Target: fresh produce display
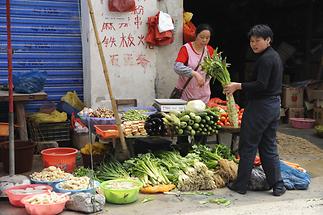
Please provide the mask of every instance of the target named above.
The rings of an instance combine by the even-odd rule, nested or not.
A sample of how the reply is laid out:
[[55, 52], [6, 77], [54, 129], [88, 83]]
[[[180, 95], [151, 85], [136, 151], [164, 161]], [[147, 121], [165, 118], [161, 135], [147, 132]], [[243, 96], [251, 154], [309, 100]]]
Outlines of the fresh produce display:
[[148, 112], [148, 110], [129, 110], [125, 112], [122, 117], [122, 120], [127, 121], [136, 121], [145, 120], [147, 117], [148, 116], [144, 114]]
[[190, 100], [192, 101], [188, 101], [185, 109], [186, 110], [190, 112], [192, 112], [196, 113], [205, 111], [206, 107], [205, 103], [201, 100]]
[[90, 180], [90, 178], [86, 176], [82, 176], [84, 177], [72, 177], [65, 181], [60, 183], [60, 188], [64, 189], [65, 190], [83, 190], [88, 188]]
[[50, 166], [46, 168], [45, 168], [40, 172], [35, 172], [30, 175], [30, 178], [36, 181], [55, 181], [59, 180], [66, 179], [70, 178], [72, 175], [68, 173], [65, 172], [59, 168], [54, 166]]
[[119, 161], [115, 160], [111, 160], [107, 162], [104, 162], [98, 167], [96, 172], [95, 173], [96, 178], [100, 181], [102, 182], [104, 181], [122, 178], [126, 179], [131, 177], [124, 167]]
[[201, 161], [206, 164], [206, 165], [209, 169], [213, 169], [217, 168], [218, 164], [219, 161], [223, 159], [234, 160], [235, 160], [235, 158], [230, 149], [226, 146], [222, 144], [218, 144], [212, 149], [208, 147], [206, 145], [198, 144], [197, 144], [192, 146], [192, 152], [198, 155]]
[[114, 115], [113, 111], [107, 108], [103, 107], [102, 108], [100, 107], [95, 110], [91, 109], [93, 108], [88, 108], [86, 107], [78, 113], [80, 114], [78, 115], [85, 116], [93, 117], [104, 118], [113, 118], [114, 116]]
[[24, 189], [12, 189], [9, 191], [13, 194], [18, 195], [27, 195], [43, 193], [45, 191], [43, 190], [48, 190], [49, 188], [48, 186], [40, 185], [38, 186], [32, 187], [28, 187]]
[[64, 202], [66, 199], [68, 194], [64, 194], [60, 195], [54, 192], [49, 191], [49, 193], [45, 194], [41, 194], [30, 197], [31, 198], [26, 197], [25, 201], [30, 204], [35, 204], [39, 205], [50, 204]]
[[[211, 98], [208, 103], [207, 106], [212, 109], [217, 109], [220, 115], [219, 121], [216, 123], [222, 127], [226, 126], [227, 127], [233, 127], [233, 124], [230, 122], [227, 110], [227, 101], [225, 101], [215, 97], [216, 98]], [[240, 128], [242, 117], [244, 112], [244, 108], [240, 108], [240, 106], [236, 104], [236, 108], [238, 113], [238, 125]]]
[[94, 171], [88, 168], [81, 166], [76, 168], [75, 168], [73, 172], [73, 175], [77, 177], [88, 176], [94, 175]]
[[127, 137], [132, 136], [147, 136], [147, 133], [145, 129], [145, 121], [143, 120], [140, 120], [136, 121], [124, 121], [122, 124], [123, 131], [125, 136]]
[[205, 164], [199, 161], [199, 157], [194, 154], [189, 154], [185, 157], [180, 156], [178, 152], [162, 152], [158, 156], [163, 167], [169, 171], [166, 174], [169, 178], [172, 183], [177, 184], [178, 190], [183, 191], [209, 190], [216, 188], [215, 184], [213, 180], [213, 172], [209, 170]]
[[[229, 118], [228, 113], [224, 111], [220, 114], [220, 118], [218, 122], [216, 123], [222, 127], [226, 126], [227, 127], [231, 127], [234, 125], [230, 122]], [[241, 126], [241, 122], [244, 110], [243, 108], [238, 111], [238, 124], [239, 128]]]
[[105, 188], [108, 189], [119, 190], [117, 189], [121, 190], [128, 189], [132, 189], [138, 186], [138, 185], [131, 181], [113, 181], [105, 185]]
[[139, 189], [142, 187], [142, 183], [140, 182], [136, 179], [114, 179], [116, 180], [111, 180], [102, 182], [100, 186], [100, 187], [104, 194], [106, 201], [111, 203], [118, 204], [126, 204], [134, 202], [138, 200]]
[[[227, 67], [231, 65], [226, 62], [226, 58], [222, 59], [221, 53], [222, 52], [218, 53], [216, 48], [214, 56], [213, 57], [209, 56], [206, 56], [201, 64], [203, 71], [204, 71], [210, 76], [219, 81], [222, 85], [223, 86], [225, 86], [231, 83], [230, 73], [229, 73]], [[233, 95], [226, 95], [227, 105], [227, 109], [229, 117], [230, 122], [232, 123], [233, 127], [237, 128], [238, 126], [238, 118], [235, 101]]]
[[161, 168], [159, 160], [152, 154], [150, 153], [145, 153], [147, 154], [140, 155], [137, 157], [132, 158], [124, 162], [124, 165], [127, 170], [131, 175], [136, 177], [142, 182], [144, 187], [150, 185], [154, 186], [155, 185], [161, 185], [170, 184], [170, 182], [166, 175], [164, 170]]
[[177, 135], [187, 135], [191, 136], [200, 135], [211, 135], [216, 134], [220, 126], [217, 124], [218, 118], [218, 114], [212, 110], [207, 110], [197, 113], [186, 111], [182, 112], [178, 114], [172, 113], [163, 113], [164, 118], [163, 119], [164, 123], [173, 130], [174, 130]]
[[92, 153], [94, 155], [101, 155], [105, 153], [106, 151], [106, 145], [105, 145], [102, 143], [96, 142], [92, 144], [89, 143], [85, 145], [80, 150], [82, 154], [89, 155]]
[[152, 114], [146, 119], [144, 127], [145, 128], [148, 135], [153, 136], [162, 136], [166, 134], [166, 130], [165, 125], [163, 121], [163, 117], [162, 113], [159, 112], [157, 113]]

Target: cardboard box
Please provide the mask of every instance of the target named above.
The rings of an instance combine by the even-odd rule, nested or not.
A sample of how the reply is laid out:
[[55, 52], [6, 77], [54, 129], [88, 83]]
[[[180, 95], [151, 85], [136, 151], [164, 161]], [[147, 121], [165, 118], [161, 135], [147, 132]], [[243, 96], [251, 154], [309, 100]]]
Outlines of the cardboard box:
[[307, 86], [306, 89], [307, 100], [309, 101], [318, 100], [323, 100], [323, 81], [317, 81], [319, 82], [312, 83]]
[[316, 120], [315, 124], [319, 125], [323, 125], [323, 108], [316, 108], [315, 106], [313, 114], [313, 118]]
[[302, 108], [303, 106], [303, 101], [304, 89], [302, 88], [288, 87], [284, 87], [283, 89], [282, 106], [286, 108]]
[[304, 108], [289, 108], [288, 111], [288, 118], [304, 118]]

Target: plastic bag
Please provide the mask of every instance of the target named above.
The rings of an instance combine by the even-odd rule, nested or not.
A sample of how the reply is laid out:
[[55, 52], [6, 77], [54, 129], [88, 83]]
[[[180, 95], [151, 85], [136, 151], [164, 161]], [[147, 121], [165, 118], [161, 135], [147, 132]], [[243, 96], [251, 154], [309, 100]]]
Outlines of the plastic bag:
[[109, 11], [114, 12], [130, 12], [135, 10], [135, 1], [133, 0], [109, 0], [108, 4], [109, 10]]
[[189, 42], [194, 41], [196, 36], [195, 35], [196, 28], [195, 26], [192, 22], [188, 22], [183, 25], [183, 38], [185, 43]]
[[174, 30], [174, 27], [172, 19], [170, 15], [161, 11], [159, 13], [158, 26], [158, 30], [160, 33], [165, 32], [170, 30]]
[[42, 91], [44, 88], [47, 76], [47, 72], [31, 71], [27, 72], [21, 72], [13, 73], [13, 77], [14, 91], [18, 93], [36, 93]]
[[252, 171], [250, 179], [248, 186], [248, 189], [251, 190], [260, 191], [265, 190], [269, 190], [270, 188], [269, 184], [267, 183], [266, 176], [262, 167], [263, 166], [257, 166], [253, 168]]
[[37, 124], [46, 123], [65, 122], [67, 119], [67, 114], [64, 112], [60, 112], [56, 110], [48, 114], [39, 112], [31, 114], [30, 116], [30, 120], [33, 122]]
[[174, 37], [172, 29], [161, 33], [160, 31], [159, 33], [158, 26], [159, 12], [154, 16], [152, 16], [148, 17], [148, 23], [147, 21], [148, 27], [148, 29], [147, 34], [145, 38], [145, 42], [146, 42], [150, 45], [163, 46], [171, 44], [174, 40]]
[[79, 111], [83, 109], [85, 107], [84, 103], [80, 100], [76, 92], [76, 91], [71, 92], [71, 91], [67, 92], [61, 99], [61, 101], [63, 101], [67, 103]]
[[300, 170], [294, 168], [287, 165], [282, 161], [280, 161], [281, 173], [284, 183], [285, 187], [290, 190], [296, 189], [297, 190], [306, 190], [308, 187], [310, 183], [310, 177], [308, 173], [300, 171]]

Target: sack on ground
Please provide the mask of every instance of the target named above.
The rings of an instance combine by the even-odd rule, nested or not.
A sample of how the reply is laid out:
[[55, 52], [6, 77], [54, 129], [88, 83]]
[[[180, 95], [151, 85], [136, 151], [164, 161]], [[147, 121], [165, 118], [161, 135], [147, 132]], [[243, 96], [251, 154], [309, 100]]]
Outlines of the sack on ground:
[[182, 96], [183, 90], [181, 89], [179, 89], [175, 87], [171, 93], [170, 98], [171, 99], [180, 99]]
[[248, 186], [249, 191], [250, 190], [259, 191], [265, 190], [269, 190], [270, 188], [269, 184], [267, 183], [266, 176], [262, 167], [263, 166], [257, 166], [253, 168], [250, 179]]
[[293, 189], [300, 190], [306, 190], [308, 187], [310, 183], [310, 175], [307, 173], [294, 168], [287, 165], [282, 161], [280, 161], [281, 173], [284, 183], [285, 187], [290, 190], [295, 190]]

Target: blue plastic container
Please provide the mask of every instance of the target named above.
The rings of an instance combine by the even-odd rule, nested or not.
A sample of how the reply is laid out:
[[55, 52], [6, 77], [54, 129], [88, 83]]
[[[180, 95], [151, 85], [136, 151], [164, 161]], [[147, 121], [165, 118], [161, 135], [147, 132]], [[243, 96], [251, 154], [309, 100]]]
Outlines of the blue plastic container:
[[41, 184], [48, 185], [52, 187], [54, 188], [52, 189], [55, 189], [55, 185], [66, 180], [67, 179], [63, 179], [54, 181], [41, 181], [35, 180], [31, 178], [30, 179], [31, 183], [34, 184]]
[[116, 124], [116, 122], [115, 118], [102, 118], [94, 117], [90, 117], [86, 115], [82, 115], [78, 113], [77, 115], [79, 116], [82, 121], [87, 127], [91, 126], [91, 130], [94, 131], [95, 131], [94, 125], [111, 125]]
[[95, 193], [97, 188], [101, 185], [100, 184], [98, 181], [94, 181], [94, 187], [92, 188], [87, 189], [75, 190], [66, 190], [60, 187], [61, 183], [61, 182], [56, 184], [54, 190], [56, 192], [62, 193], [66, 193], [70, 192], [72, 194], [83, 192], [90, 193]]

